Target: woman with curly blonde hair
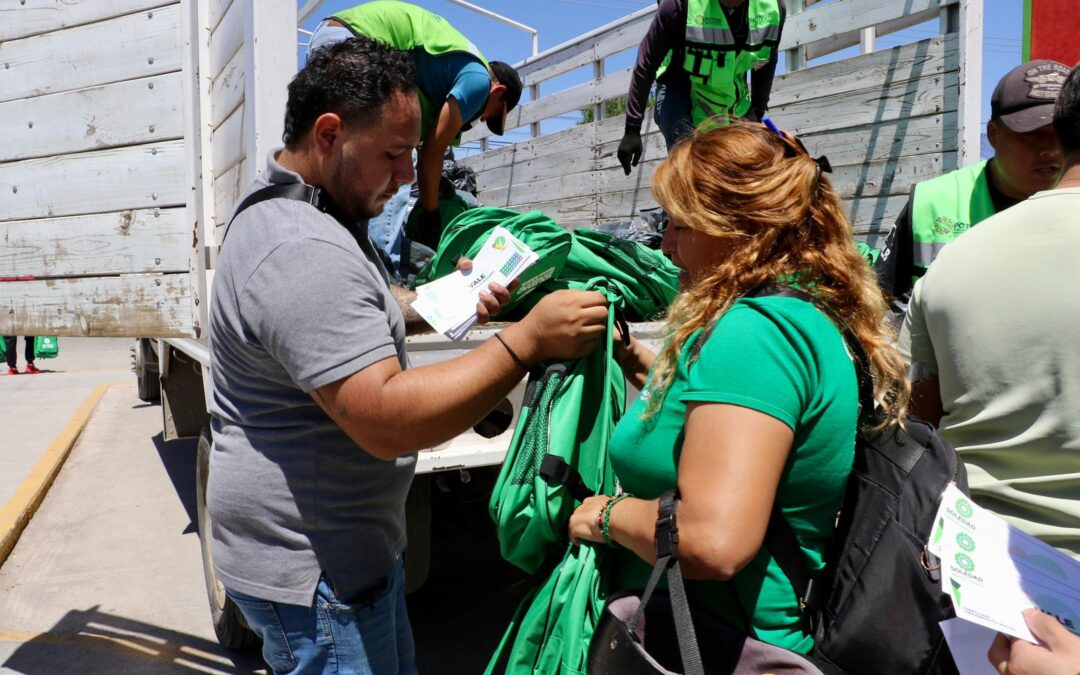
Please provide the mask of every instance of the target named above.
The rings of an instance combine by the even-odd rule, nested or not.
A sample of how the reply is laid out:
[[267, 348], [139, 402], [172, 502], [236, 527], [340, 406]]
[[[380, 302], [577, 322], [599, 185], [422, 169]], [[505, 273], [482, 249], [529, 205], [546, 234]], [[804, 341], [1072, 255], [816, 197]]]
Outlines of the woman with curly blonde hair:
[[850, 225], [819, 160], [811, 158], [798, 140], [757, 123], [741, 122], [729, 127], [696, 132], [674, 148], [653, 176], [653, 194], [671, 218], [661, 248], [680, 269], [680, 291], [667, 316], [668, 339], [657, 357], [635, 341], [619, 355], [624, 372], [644, 390], [615, 430], [609, 453], [624, 494], [617, 499], [600, 496], [587, 499], [572, 516], [569, 528], [572, 539], [616, 543], [613, 586], [620, 591], [643, 588], [655, 559], [654, 533], [659, 495], [676, 486], [679, 492], [679, 553], [691, 600], [727, 623], [772, 644], [805, 654], [814, 644], [804, 625], [793, 586], [762, 544], [775, 502], [791, 525], [811, 572], [819, 571], [853, 463], [858, 409], [857, 375], [838, 326], [810, 301], [785, 295], [756, 295], [752, 291], [770, 285], [788, 286], [810, 294], [833, 312], [860, 342], [870, 361], [882, 425], [898, 424], [905, 414], [910, 391], [902, 360], [892, 345], [883, 320], [887, 309], [872, 274], [855, 247]]

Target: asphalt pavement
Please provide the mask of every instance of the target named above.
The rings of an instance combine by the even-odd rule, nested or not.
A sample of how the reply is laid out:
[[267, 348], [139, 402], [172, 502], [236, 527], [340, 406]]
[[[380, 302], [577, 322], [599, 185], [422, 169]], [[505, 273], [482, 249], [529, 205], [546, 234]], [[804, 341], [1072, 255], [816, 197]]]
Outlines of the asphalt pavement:
[[[60, 339], [61, 357], [38, 365], [49, 371], [39, 375], [0, 376], [0, 398], [5, 439], [0, 476], [0, 505], [9, 504], [34, 477], [44, 456], [73, 439], [70, 455], [0, 571], [0, 672], [33, 674], [200, 673], [241, 673], [266, 672], [257, 652], [234, 652], [221, 648], [215, 641], [205, 597], [195, 511], [194, 440], [163, 441], [160, 406], [139, 402], [130, 368], [130, 340]], [[465, 502], [434, 491], [433, 560], [428, 583], [408, 599], [421, 673], [481, 674], [529, 581], [499, 558], [485, 506], [484, 481], [477, 479]], [[81, 434], [73, 431], [73, 420], [91, 407]]]

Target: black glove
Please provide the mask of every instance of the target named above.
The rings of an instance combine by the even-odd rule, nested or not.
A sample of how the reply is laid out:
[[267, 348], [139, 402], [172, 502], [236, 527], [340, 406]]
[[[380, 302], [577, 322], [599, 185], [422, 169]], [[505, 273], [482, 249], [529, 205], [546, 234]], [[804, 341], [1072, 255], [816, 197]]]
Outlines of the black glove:
[[617, 150], [617, 157], [624, 170], [625, 175], [629, 175], [631, 171], [631, 166], [637, 166], [643, 152], [643, 147], [639, 131], [626, 130]]
[[419, 218], [417, 236], [415, 240], [420, 243], [433, 249], [437, 249], [441, 234], [442, 229], [441, 214], [438, 208], [433, 210], [422, 210]]

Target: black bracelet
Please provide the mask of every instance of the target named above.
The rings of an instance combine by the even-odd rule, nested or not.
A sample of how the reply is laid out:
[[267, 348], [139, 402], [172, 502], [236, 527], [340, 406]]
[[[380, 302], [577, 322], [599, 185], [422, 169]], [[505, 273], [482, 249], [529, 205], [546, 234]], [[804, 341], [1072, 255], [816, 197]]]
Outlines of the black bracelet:
[[521, 366], [527, 373], [530, 369], [524, 362], [504, 340], [499, 333], [495, 333], [494, 336], [504, 347], [517, 365]]

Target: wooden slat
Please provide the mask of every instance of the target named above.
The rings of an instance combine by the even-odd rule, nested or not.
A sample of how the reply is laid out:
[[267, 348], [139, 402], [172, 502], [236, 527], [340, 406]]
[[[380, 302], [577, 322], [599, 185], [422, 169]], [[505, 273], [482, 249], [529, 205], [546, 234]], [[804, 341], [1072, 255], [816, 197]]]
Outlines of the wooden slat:
[[834, 167], [834, 172], [829, 177], [837, 193], [844, 199], [858, 197], [875, 197], [889, 195], [907, 195], [914, 184], [940, 175], [944, 172], [943, 166], [955, 166], [956, 156], [954, 152], [947, 154], [929, 154], [904, 157], [894, 160], [872, 161], [861, 164]]
[[826, 155], [834, 167], [870, 161], [933, 153], [948, 153], [957, 151], [957, 117], [955, 111], [941, 115], [930, 115], [803, 135], [799, 136], [813, 156]]
[[212, 157], [211, 168], [215, 176], [222, 175], [244, 159], [243, 133], [244, 129], [244, 105], [240, 105], [214, 132], [211, 139]]
[[128, 211], [49, 219], [26, 220], [3, 223], [4, 255], [0, 256], [0, 277], [44, 277], [110, 275], [129, 273], [188, 271], [188, 250], [192, 243], [192, 235], [181, 208]]
[[0, 44], [0, 101], [7, 101], [65, 91], [165, 73], [179, 70], [182, 53], [179, 5], [172, 5], [157, 10], [142, 12], [83, 26]]
[[109, 0], [105, 2], [101, 0], [20, 0], [19, 6], [15, 7], [13, 0], [8, 3], [11, 7], [0, 8], [4, 20], [0, 22], [0, 42], [13, 40], [91, 23], [174, 3], [167, 0]]
[[[845, 34], [836, 36], [810, 44], [806, 48], [806, 57], [808, 61], [819, 58], [861, 43], [862, 29]], [[899, 31], [936, 19], [940, 14], [941, 9], [935, 8], [920, 13], [910, 14], [900, 18], [878, 24], [874, 27], [876, 36], [879, 39]]]
[[880, 0], [836, 0], [790, 16], [786, 20], [779, 49], [785, 50], [807, 45], [820, 40], [831, 38], [896, 19], [903, 16], [941, 8], [959, 2], [959, 0], [911, 0], [884, 2]]
[[0, 221], [88, 214], [144, 208], [161, 208], [184, 204], [189, 192], [185, 184], [184, 141], [169, 141], [65, 156], [6, 163], [0, 166]]
[[[631, 69], [627, 68], [607, 75], [600, 79], [586, 82], [517, 107], [508, 113], [506, 128], [511, 129], [537, 122], [626, 94], [629, 88]], [[462, 142], [467, 143], [493, 135], [485, 125], [479, 125], [462, 135]]]
[[591, 63], [597, 60], [639, 45], [655, 15], [655, 7], [645, 12], [638, 12], [622, 21], [615, 27], [585, 39], [577, 39], [546, 51], [537, 57], [528, 59], [517, 68], [525, 87], [544, 81]]
[[892, 85], [886, 84], [878, 88], [835, 95], [828, 95], [805, 102], [800, 102], [770, 108], [770, 117], [782, 128], [800, 135], [835, 129], [904, 119], [917, 116], [937, 114], [956, 110], [958, 91], [958, 77], [956, 71], [920, 80], [915, 80]]
[[234, 0], [209, 0], [209, 7], [208, 24], [212, 31], [216, 28], [224, 17]]
[[243, 102], [245, 94], [246, 60], [244, 50], [238, 50], [222, 71], [213, 80], [211, 96], [211, 127], [215, 129]]
[[212, 78], [216, 78], [226, 67], [234, 55], [242, 46], [244, 39], [244, 20], [249, 8], [249, 3], [244, 1], [233, 1], [223, 18], [211, 34], [210, 49], [210, 70]]
[[137, 275], [117, 277], [92, 277], [11, 282], [0, 283], [0, 323], [4, 334], [33, 335], [136, 337], [192, 337], [189, 274]]
[[181, 106], [182, 82], [181, 73], [176, 72], [147, 78], [143, 78], [45, 96], [22, 99], [0, 103], [0, 137], [6, 140], [0, 148], [0, 162], [17, 160], [179, 138], [184, 134]]
[[233, 208], [241, 195], [247, 187], [243, 177], [247, 175], [246, 159], [233, 167], [222, 175], [214, 178], [214, 209], [213, 222], [215, 226], [221, 226], [225, 224], [230, 216]]
[[881, 199], [875, 198], [862, 198], [843, 201], [844, 208], [852, 222], [855, 234], [861, 237], [881, 232], [887, 232], [893, 225], [908, 199], [904, 194]]
[[826, 64], [776, 76], [770, 100], [770, 109], [830, 96], [880, 87], [886, 84], [893, 86], [959, 69], [958, 40], [953, 36], [948, 38], [940, 37]]

